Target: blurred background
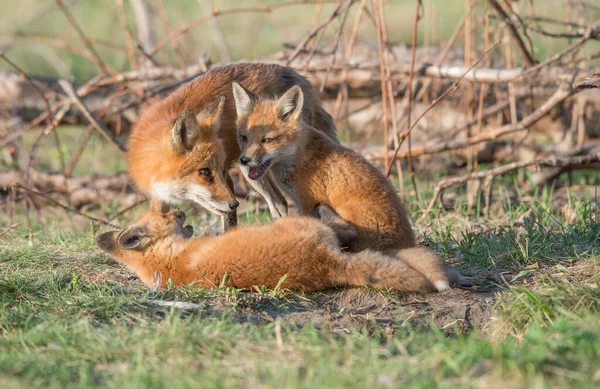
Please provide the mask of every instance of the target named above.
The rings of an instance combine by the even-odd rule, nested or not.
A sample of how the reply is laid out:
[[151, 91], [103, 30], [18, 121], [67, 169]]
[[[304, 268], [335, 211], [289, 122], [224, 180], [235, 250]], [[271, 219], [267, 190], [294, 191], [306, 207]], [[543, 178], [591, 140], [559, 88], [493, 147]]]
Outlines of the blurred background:
[[[436, 210], [502, 214], [507, 203], [548, 186], [590, 196], [596, 188], [600, 130], [600, 98], [598, 94], [600, 67], [600, 4], [592, 0], [286, 0], [178, 0], [26, 0], [0, 3], [0, 189], [7, 216], [17, 214], [22, 207], [36, 209], [42, 223], [45, 205], [60, 205], [109, 220], [145, 202], [128, 182], [124, 152], [129, 131], [142, 110], [184, 83], [214, 67], [240, 61], [268, 61], [290, 66], [311, 80], [321, 92], [327, 110], [335, 117], [341, 140], [386, 172], [418, 220]], [[242, 213], [259, 215], [263, 206], [238, 177], [239, 198], [246, 200]], [[562, 209], [564, 198], [552, 206]]]
[[[218, 16], [219, 34], [214, 31], [214, 23], [204, 22], [193, 27], [176, 41], [177, 49], [186, 63], [191, 63], [206, 55], [215, 61], [260, 59], [282, 49], [286, 45], [293, 45], [299, 42], [315, 23], [327, 17], [336, 7], [336, 0], [311, 1], [237, 0], [126, 0], [122, 1], [104, 0], [63, 0], [64, 4], [88, 36], [103, 60], [119, 71], [131, 69], [126, 50], [126, 42], [119, 12], [124, 12], [134, 40], [142, 39], [155, 44], [164, 39], [172, 32], [214, 11], [229, 11], [237, 8], [239, 12]], [[4, 2], [0, 3], [1, 48], [30, 75], [60, 77], [73, 77], [79, 81], [84, 81], [97, 74], [97, 69], [85, 54], [85, 47], [61, 10], [52, 0], [26, 0], [18, 2]], [[550, 24], [548, 31], [561, 30], [561, 25], [549, 21], [584, 25], [600, 17], [600, 6], [593, 1], [561, 0], [521, 0], [511, 2], [512, 7], [533, 26]], [[417, 42], [419, 46], [439, 46], [448, 40], [465, 14], [466, 1], [423, 0]], [[390, 0], [384, 2], [389, 43], [410, 45], [415, 5], [415, 0]], [[557, 39], [538, 33], [530, 32], [536, 58], [544, 58], [565, 48], [569, 43], [568, 39]], [[483, 29], [477, 26], [490, 12], [487, 1], [471, 0], [475, 47], [483, 43]], [[367, 17], [361, 23], [356, 40], [359, 44], [377, 46], [376, 26]], [[171, 43], [155, 56], [163, 64], [177, 65], [178, 54]], [[324, 31], [319, 43], [324, 47], [330, 44], [339, 26], [337, 21]], [[354, 5], [348, 12], [345, 30], [349, 36], [359, 7]], [[147, 23], [152, 33], [141, 37], [136, 22]], [[596, 51], [600, 46], [591, 44], [586, 50]], [[457, 43], [458, 48], [464, 43], [462, 36]], [[0, 64], [0, 69], [8, 70], [7, 64]], [[267, 7], [277, 7], [269, 13]]]

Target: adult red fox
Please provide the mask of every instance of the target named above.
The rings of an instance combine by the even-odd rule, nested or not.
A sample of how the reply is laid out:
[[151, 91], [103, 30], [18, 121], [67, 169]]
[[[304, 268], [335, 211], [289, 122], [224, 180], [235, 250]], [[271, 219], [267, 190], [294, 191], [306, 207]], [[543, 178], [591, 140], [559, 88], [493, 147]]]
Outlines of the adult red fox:
[[281, 218], [268, 225], [239, 227], [219, 236], [190, 238], [193, 232], [192, 226], [184, 226], [185, 214], [178, 209], [165, 214], [158, 212], [149, 212], [141, 215], [128, 227], [122, 231], [112, 231], [97, 235], [96, 244], [120, 263], [127, 265], [148, 287], [156, 284], [158, 271], [160, 287], [165, 287], [169, 279], [177, 286], [193, 283], [209, 288], [219, 285], [226, 277], [228, 286], [250, 290], [255, 286], [275, 288], [284, 276], [283, 288], [311, 291], [344, 286], [367, 286], [378, 289], [389, 288], [405, 292], [421, 292], [442, 291], [449, 288], [449, 276], [454, 283], [459, 275], [451, 269], [445, 270], [439, 256], [423, 248], [413, 248], [399, 251], [395, 257], [369, 250], [354, 254], [343, 252], [334, 230], [315, 218], [300, 216]]
[[[305, 101], [302, 119], [321, 131], [334, 142], [337, 142], [334, 123], [331, 117], [323, 108], [318, 93], [308, 81], [291, 69], [273, 64], [243, 63], [213, 69], [182, 86], [169, 96], [143, 112], [131, 133], [127, 156], [130, 176], [138, 187], [151, 196], [151, 209], [168, 211], [166, 204], [175, 204], [185, 201], [192, 201], [223, 217], [224, 228], [228, 229], [237, 224], [236, 208], [239, 204], [233, 193], [233, 185], [228, 172], [240, 156], [236, 124], [237, 115], [231, 88], [232, 81], [240, 82], [258, 93], [266, 95], [280, 95], [295, 84], [304, 91]], [[274, 217], [284, 216], [288, 209], [285, 199], [268, 178], [261, 180], [251, 180], [250, 184], [265, 198]]]
[[[237, 121], [241, 150], [240, 167], [249, 180], [258, 180], [270, 173], [278, 186], [294, 200], [301, 214], [322, 217], [321, 213], [336, 214], [352, 226], [356, 234], [345, 242], [355, 251], [371, 249], [388, 253], [415, 246], [415, 239], [407, 213], [394, 188], [382, 173], [357, 153], [333, 141], [304, 120], [302, 113], [303, 107], [306, 103], [305, 94], [300, 86], [295, 86], [277, 99], [258, 98], [235, 82], [233, 88], [237, 111]], [[334, 222], [330, 227], [338, 229]], [[331, 218], [325, 217], [324, 222]]]

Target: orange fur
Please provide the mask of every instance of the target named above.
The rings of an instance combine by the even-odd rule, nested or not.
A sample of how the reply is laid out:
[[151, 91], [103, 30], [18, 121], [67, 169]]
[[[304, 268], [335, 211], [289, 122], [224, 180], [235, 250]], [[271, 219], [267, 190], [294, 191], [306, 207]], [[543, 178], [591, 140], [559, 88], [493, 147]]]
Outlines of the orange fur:
[[[231, 82], [236, 81], [260, 94], [279, 95], [293, 85], [300, 85], [307, 96], [307, 103], [303, 115], [304, 120], [335, 140], [335, 126], [332, 119], [322, 107], [318, 94], [307, 80], [289, 68], [271, 64], [253, 64], [245, 63], [216, 68], [182, 86], [169, 96], [151, 107], [142, 114], [132, 131], [129, 142], [129, 150], [127, 156], [130, 176], [139, 188], [153, 197], [152, 207], [154, 211], [161, 208], [159, 200], [165, 203], [176, 203], [188, 200], [196, 202], [214, 212], [223, 215], [229, 212], [228, 205], [235, 205], [232, 184], [228, 174], [240, 153], [237, 137], [235, 104], [233, 100]], [[173, 131], [179, 127], [181, 139], [188, 140], [189, 126], [197, 130], [197, 136], [191, 139], [189, 148], [173, 146]], [[226, 99], [218, 114], [213, 110], [205, 111], [222, 95]], [[211, 182], [198, 173], [200, 169], [210, 169], [213, 173]], [[182, 118], [186, 111], [192, 114]], [[194, 122], [193, 114], [197, 115]]]
[[[379, 289], [390, 288], [405, 292], [428, 292], [447, 288], [448, 282], [439, 257], [424, 249], [417, 248], [400, 251], [396, 258], [373, 251], [366, 250], [356, 254], [342, 253], [335, 231], [314, 218], [299, 216], [279, 219], [268, 225], [240, 227], [219, 236], [190, 238], [191, 234], [190, 227], [184, 227], [185, 214], [178, 210], [163, 214], [159, 212], [142, 214], [133, 224], [122, 231], [105, 232], [96, 238], [99, 247], [137, 274], [146, 285], [151, 286], [156, 283], [155, 272], [160, 271], [160, 286], [165, 287], [169, 279], [178, 286], [194, 282], [208, 288], [219, 284], [229, 274], [227, 285], [252, 290], [254, 286], [276, 287], [282, 277], [286, 276], [282, 288], [312, 291], [343, 286], [368, 286]], [[407, 259], [420, 263], [421, 269], [417, 270], [406, 264]]]
[[290, 195], [297, 205], [301, 214], [310, 215], [318, 204], [329, 204], [341, 218], [349, 223], [357, 233], [352, 248], [357, 251], [371, 249], [386, 252], [413, 247], [416, 243], [407, 213], [392, 185], [381, 172], [357, 153], [332, 141], [305, 122], [301, 116], [302, 108], [305, 103], [303, 91], [297, 86], [292, 88], [277, 100], [259, 99], [238, 109], [238, 127], [243, 158], [247, 160], [247, 164], [241, 167], [247, 176], [260, 178], [267, 174], [273, 175], [278, 186]]

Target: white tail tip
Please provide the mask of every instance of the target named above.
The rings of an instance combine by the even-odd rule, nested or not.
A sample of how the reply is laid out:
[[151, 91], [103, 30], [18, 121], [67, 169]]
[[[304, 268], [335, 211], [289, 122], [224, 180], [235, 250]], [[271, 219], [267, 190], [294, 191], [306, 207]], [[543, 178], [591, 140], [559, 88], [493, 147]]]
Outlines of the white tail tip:
[[450, 286], [448, 282], [444, 280], [439, 280], [434, 282], [434, 286], [438, 292], [442, 292], [450, 289]]

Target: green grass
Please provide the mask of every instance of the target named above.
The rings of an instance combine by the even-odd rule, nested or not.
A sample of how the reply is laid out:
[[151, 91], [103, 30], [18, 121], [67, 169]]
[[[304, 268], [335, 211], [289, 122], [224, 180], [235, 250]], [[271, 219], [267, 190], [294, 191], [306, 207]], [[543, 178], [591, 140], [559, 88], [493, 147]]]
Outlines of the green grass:
[[[422, 312], [423, 319], [417, 322], [409, 318], [424, 307], [411, 301], [434, 299], [428, 296], [403, 297], [383, 292], [383, 298], [396, 309], [390, 319], [382, 320], [377, 312], [358, 321], [360, 309], [332, 304], [323, 309], [317, 296], [281, 291], [250, 294], [232, 289], [203, 290], [192, 286], [153, 294], [129, 278], [129, 273], [94, 247], [92, 227], [61, 219], [41, 225], [34, 222], [34, 245], [28, 245], [27, 231], [22, 225], [1, 238], [0, 252], [0, 378], [10, 387], [246, 387], [477, 387], [495, 384], [516, 387], [597, 387], [600, 383], [600, 331], [598, 327], [600, 298], [597, 274], [600, 267], [597, 250], [600, 225], [593, 220], [593, 201], [571, 201], [579, 216], [569, 225], [561, 215], [539, 205], [533, 206], [533, 218], [523, 226], [480, 232], [448, 214], [435, 220], [445, 228], [434, 227], [433, 218], [426, 223], [432, 229], [425, 242], [446, 256], [464, 259], [458, 264], [480, 276], [499, 272], [512, 274], [514, 282], [497, 290], [496, 306], [484, 325], [463, 333], [458, 314], [455, 324], [440, 328], [436, 310]], [[200, 304], [201, 309], [180, 309], [155, 306], [154, 300], [183, 301]], [[503, 221], [513, 226], [523, 204], [504, 214], [515, 217]], [[464, 298], [459, 290], [454, 295], [437, 297], [443, 308], [445, 299]], [[266, 222], [269, 218], [261, 214], [258, 219], [250, 215], [244, 223]], [[523, 270], [532, 263], [539, 263], [539, 269]]]
[[[19, 226], [3, 234], [9, 222], [5, 212], [0, 213], [0, 337], [0, 380], [3, 388], [40, 387], [205, 387], [347, 388], [352, 387], [466, 388], [471, 387], [600, 387], [600, 285], [598, 277], [600, 267], [598, 205], [589, 193], [585, 197], [544, 188], [529, 196], [521, 192], [514, 173], [497, 179], [494, 192], [495, 203], [488, 216], [466, 207], [464, 188], [452, 188], [445, 192], [457, 200], [453, 210], [436, 209], [416, 228], [423, 243], [477, 278], [476, 292], [454, 290], [444, 295], [399, 295], [392, 292], [345, 294], [337, 291], [310, 295], [283, 290], [258, 289], [255, 294], [228, 288], [204, 290], [193, 286], [153, 293], [144, 288], [130, 273], [95, 247], [94, 236], [100, 230], [88, 221], [56, 209], [44, 209], [41, 221], [33, 211], [31, 243], [21, 207], [13, 221]], [[280, 49], [283, 42], [297, 42], [309, 31], [314, 5], [301, 5], [274, 13], [274, 20], [260, 13], [219, 18], [234, 59], [259, 58]], [[30, 74], [87, 79], [99, 72], [91, 62], [62, 51], [18, 40], [1, 48]], [[5, 29], [75, 36], [51, 1], [29, 0], [19, 3], [0, 3], [0, 20]], [[89, 36], [124, 43], [113, 0], [100, 0], [73, 5], [72, 12]], [[112, 174], [126, 169], [124, 157], [95, 133], [73, 175]], [[426, 0], [419, 43], [431, 32], [436, 11], [439, 36], [449, 38], [463, 12], [464, 2]], [[409, 42], [414, 1], [396, 0], [385, 5], [390, 39], [395, 43]], [[447, 172], [419, 172], [417, 180], [421, 202], [418, 206], [407, 174], [405, 201], [415, 221], [432, 195], [431, 183]], [[218, 59], [208, 25], [193, 28], [188, 38], [180, 40], [187, 59], [194, 60], [204, 51]], [[175, 28], [202, 15], [197, 0], [165, 2]], [[34, 167], [42, 171], [59, 172], [58, 154], [51, 136], [41, 142]], [[60, 127], [61, 149], [69, 164], [86, 132], [82, 128]], [[567, 43], [533, 36], [539, 60], [565, 47]], [[99, 46], [101, 56], [119, 71], [128, 69], [124, 52]], [[189, 219], [199, 233], [214, 232], [218, 218], [197, 214]], [[600, 173], [582, 172], [570, 176], [572, 185], [599, 185]], [[269, 223], [266, 211], [241, 215], [240, 224]], [[357, 41], [375, 45], [374, 28], [364, 21]], [[194, 309], [158, 307], [156, 300], [194, 303]], [[536, 4], [538, 15], [546, 15], [563, 6], [563, 0], [550, 0], [544, 10]], [[172, 49], [167, 48], [156, 57], [162, 63], [176, 64]], [[103, 215], [117, 212], [115, 204], [103, 204], [101, 208], [83, 211]], [[145, 205], [115, 220], [124, 226], [145, 209]], [[330, 26], [320, 44], [330, 42], [338, 26]], [[239, 7], [241, 3], [228, 0], [218, 3], [220, 9]], [[34, 134], [23, 137], [26, 150], [32, 145]], [[321, 21], [333, 8], [329, 3], [321, 11]], [[165, 37], [164, 27], [159, 22], [159, 37]], [[568, 177], [563, 175], [556, 184], [564, 185]], [[347, 17], [349, 29], [355, 10]], [[561, 195], [566, 208], [556, 204]], [[262, 4], [274, 4], [275, 0], [262, 0]]]
[[[342, 295], [339, 291], [312, 295], [260, 288], [256, 294], [230, 289], [205, 290], [191, 286], [153, 294], [132, 278], [130, 273], [95, 247], [94, 234], [106, 230], [58, 209], [45, 208], [40, 221], [32, 212], [32, 243], [20, 205], [13, 222], [20, 224], [0, 237], [0, 378], [4, 387], [302, 387], [470, 387], [493, 386], [526, 387], [596, 387], [600, 385], [599, 272], [600, 266], [598, 204], [589, 192], [585, 197], [545, 187], [530, 196], [521, 193], [513, 176], [499, 178], [493, 192], [496, 201], [487, 217], [465, 206], [464, 187], [447, 190], [457, 198], [453, 211], [437, 209], [415, 228], [426, 245], [477, 278], [476, 292], [453, 291], [443, 295], [398, 295], [391, 292]], [[74, 175], [111, 174], [125, 169], [122, 154], [93, 136]], [[35, 167], [43, 171], [57, 171], [58, 167], [53, 141], [48, 137], [40, 147]], [[59, 128], [64, 154], [69, 162], [83, 133], [80, 128]], [[220, 221], [200, 213], [190, 218], [198, 233], [214, 232]], [[419, 175], [420, 198], [423, 204], [431, 198], [431, 180], [438, 180], [440, 172]], [[241, 225], [270, 222], [267, 212], [249, 212], [240, 217]], [[574, 173], [572, 183], [579, 185], [598, 185], [597, 172]], [[197, 303], [195, 310], [159, 307], [157, 300]], [[409, 189], [405, 199], [414, 221], [422, 213]], [[147, 207], [142, 206], [118, 218], [115, 222], [124, 226]], [[94, 214], [116, 211], [114, 204], [84, 211]], [[0, 234], [10, 223], [4, 211], [0, 215]], [[24, 140], [27, 146], [33, 141], [31, 133]]]

